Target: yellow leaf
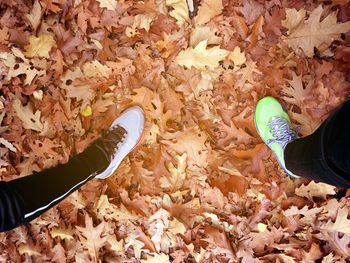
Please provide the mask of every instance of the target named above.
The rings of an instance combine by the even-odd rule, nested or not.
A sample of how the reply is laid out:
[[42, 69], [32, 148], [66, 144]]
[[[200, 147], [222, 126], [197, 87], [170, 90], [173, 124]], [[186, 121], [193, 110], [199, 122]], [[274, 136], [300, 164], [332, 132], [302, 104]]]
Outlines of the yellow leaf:
[[170, 260], [168, 255], [161, 253], [163, 254], [155, 254], [154, 256], [150, 256], [148, 255], [146, 260], [141, 260], [141, 263], [170, 263]]
[[103, 65], [97, 60], [95, 60], [91, 62], [86, 62], [83, 66], [83, 73], [88, 77], [103, 77], [108, 78], [112, 72], [112, 71], [108, 66], [104, 65]]
[[118, 2], [119, 1], [113, 0], [96, 0], [100, 3], [100, 7], [102, 8], [106, 8], [108, 10], [114, 11], [116, 9]]
[[21, 100], [16, 99], [13, 103], [13, 108], [16, 113], [18, 117], [23, 123], [23, 127], [26, 129], [31, 129], [37, 131], [43, 131], [44, 127], [40, 120], [41, 114], [41, 113], [38, 109], [34, 114], [32, 108], [30, 105], [24, 106], [23, 107], [20, 101]]
[[33, 5], [33, 7], [30, 13], [29, 14], [25, 14], [24, 17], [31, 25], [34, 30], [36, 30], [39, 24], [40, 24], [42, 11], [41, 6], [38, 0], [36, 0]]
[[88, 104], [85, 109], [80, 112], [81, 115], [85, 117], [91, 116], [92, 114], [92, 110], [90, 106]]
[[223, 0], [205, 0], [201, 2], [201, 5], [198, 10], [198, 13], [194, 20], [196, 25], [200, 25], [204, 24], [208, 22], [213, 18], [218, 15], [221, 14], [223, 8], [222, 1]]
[[169, 233], [170, 232], [175, 235], [178, 234], [182, 234], [182, 235], [186, 232], [186, 228], [183, 223], [182, 223], [175, 218], [174, 217], [172, 221], [170, 221]]
[[177, 24], [180, 26], [181, 26], [187, 22], [190, 23], [188, 6], [187, 5], [187, 1], [185, 0], [166, 0], [166, 4], [167, 6], [171, 6], [173, 9], [169, 14], [177, 20]]
[[236, 46], [233, 51], [229, 54], [228, 59], [229, 59], [237, 66], [241, 65], [246, 62], [246, 58], [244, 52], [241, 52], [240, 47]]
[[40, 250], [39, 247], [35, 246], [31, 246], [27, 244], [20, 244], [18, 247], [18, 251], [22, 256], [25, 252], [26, 253], [30, 256], [34, 256], [33, 255], [37, 256], [41, 256]]
[[107, 241], [111, 246], [111, 250], [112, 250], [118, 253], [124, 253], [124, 243], [122, 238], [119, 242], [118, 240], [117, 242], [116, 235], [114, 234], [107, 236]]
[[31, 58], [37, 56], [41, 57], [48, 58], [50, 57], [49, 52], [50, 51], [52, 47], [56, 46], [56, 43], [52, 35], [44, 34], [38, 37], [32, 36], [30, 36], [29, 40], [30, 44], [26, 46], [23, 48], [27, 51], [23, 53], [26, 54], [24, 55]]
[[201, 41], [206, 40], [207, 40], [207, 45], [218, 45], [220, 44], [222, 40], [220, 37], [216, 36], [216, 28], [211, 28], [207, 26], [198, 26], [192, 30], [190, 37], [190, 46], [194, 47], [198, 45]]
[[147, 131], [145, 131], [145, 133], [143, 137], [143, 143], [150, 145], [156, 142], [157, 140], [158, 135], [160, 134], [160, 130], [158, 125], [154, 123], [153, 122], [151, 128]]
[[257, 227], [259, 231], [260, 232], [264, 232], [266, 230], [267, 226], [267, 225], [262, 223], [258, 223], [257, 226]]
[[170, 163], [168, 168], [171, 175], [171, 178], [163, 177], [160, 179], [161, 185], [161, 187], [169, 188], [171, 192], [174, 192], [180, 189], [183, 185], [184, 181], [186, 178], [186, 174], [185, 170], [187, 165], [186, 161], [187, 159], [187, 155], [185, 152], [182, 156], [177, 155], [176, 157], [177, 161], [178, 164], [176, 169], [173, 164], [174, 163]]
[[[320, 52], [322, 52], [327, 49], [334, 40], [340, 39], [341, 33], [347, 33], [350, 29], [350, 21], [340, 24], [337, 23], [337, 16], [335, 12], [331, 13], [320, 22], [321, 16], [323, 12], [323, 8], [321, 4], [317, 8], [312, 11], [308, 19], [305, 20], [305, 12], [290, 11], [286, 13], [286, 18], [283, 23], [289, 30], [289, 35], [283, 38], [286, 43], [290, 47], [297, 53], [300, 47], [308, 58], [314, 56], [314, 47], [318, 48]], [[298, 24], [295, 23], [299, 20]], [[294, 22], [289, 22], [295, 20]]]
[[[12, 53], [2, 53], [1, 52], [0, 57], [4, 65], [9, 68], [5, 79], [9, 81], [12, 77], [16, 77], [23, 74], [26, 75], [24, 82], [25, 85], [31, 84], [32, 80], [37, 76], [41, 76], [46, 74], [46, 71], [43, 69], [38, 70], [38, 69], [32, 66], [29, 60], [25, 58], [24, 54], [20, 51], [20, 49], [14, 47], [11, 49]], [[24, 61], [20, 63], [17, 63], [17, 58], [20, 58]]]
[[152, 22], [155, 17], [155, 14], [153, 13], [150, 13], [146, 14], [139, 14], [134, 17], [134, 22], [132, 26], [127, 27], [125, 34], [129, 37], [133, 37], [138, 34], [138, 30], [136, 29], [143, 29], [147, 31], [148, 32], [150, 28]]
[[[286, 13], [286, 19], [281, 21], [281, 25], [286, 28], [294, 28], [304, 19], [306, 14], [306, 10], [304, 9], [300, 9], [298, 12], [296, 9], [292, 8], [287, 8], [285, 9]], [[288, 32], [289, 34], [289, 31]]]
[[312, 197], [320, 197], [324, 199], [326, 199], [327, 194], [328, 195], [333, 195], [337, 193], [335, 191], [336, 187], [323, 183], [316, 183], [312, 180], [306, 187], [303, 183], [300, 187], [295, 189], [295, 194], [302, 197], [307, 197], [308, 199], [312, 199]]
[[74, 231], [71, 229], [64, 229], [56, 227], [55, 227], [50, 231], [52, 238], [59, 237], [63, 240], [66, 239], [74, 239], [73, 234], [74, 236]]
[[219, 62], [227, 57], [229, 53], [229, 51], [222, 49], [218, 46], [213, 47], [207, 49], [207, 40], [203, 40], [194, 48], [190, 47], [187, 49], [180, 52], [176, 58], [179, 65], [184, 66], [188, 68], [194, 67], [200, 70], [205, 70], [206, 66], [212, 69], [219, 66]]
[[345, 234], [349, 236], [350, 238], [350, 221], [348, 218], [347, 220], [348, 214], [348, 208], [346, 207], [342, 207], [344, 208], [339, 208], [338, 211], [336, 220], [333, 224], [332, 220], [330, 220], [326, 223], [322, 225], [320, 229], [322, 230], [331, 231], [337, 231]]

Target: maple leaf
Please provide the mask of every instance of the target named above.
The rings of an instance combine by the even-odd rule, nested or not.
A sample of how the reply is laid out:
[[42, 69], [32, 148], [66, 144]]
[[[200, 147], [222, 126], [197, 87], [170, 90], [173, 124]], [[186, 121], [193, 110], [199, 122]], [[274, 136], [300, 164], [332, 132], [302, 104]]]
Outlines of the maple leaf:
[[317, 183], [313, 181], [309, 181], [311, 182], [306, 186], [304, 184], [299, 187], [295, 189], [295, 194], [302, 197], [307, 197], [305, 198], [311, 199], [314, 197], [320, 197], [324, 199], [326, 199], [327, 195], [333, 195], [337, 193], [335, 191], [336, 187], [323, 183]]
[[186, 23], [186, 22], [190, 23], [189, 13], [188, 8], [187, 1], [185, 0], [166, 0], [166, 4], [167, 6], [171, 6], [174, 9], [168, 13], [173, 17], [177, 20], [177, 23], [180, 27]]
[[29, 37], [30, 44], [23, 48], [27, 51], [23, 53], [26, 54], [24, 55], [31, 58], [37, 56], [41, 57], [48, 58], [50, 57], [49, 53], [51, 49], [51, 48], [56, 46], [56, 42], [53, 37], [52, 35], [44, 34], [43, 34], [38, 37], [32, 36]]
[[85, 217], [85, 227], [76, 226], [79, 232], [78, 233], [80, 240], [83, 244], [88, 250], [90, 256], [95, 259], [95, 262], [98, 262], [98, 258], [100, 248], [104, 245], [107, 239], [107, 236], [105, 235], [106, 227], [106, 223], [105, 221], [99, 224], [98, 226], [94, 227], [93, 224], [92, 219], [86, 212]]
[[206, 66], [213, 69], [219, 66], [219, 61], [223, 60], [229, 53], [229, 51], [222, 49], [218, 46], [213, 47], [211, 48], [207, 48], [207, 40], [203, 40], [194, 48], [190, 47], [187, 49], [180, 52], [176, 58], [177, 63], [182, 66], [186, 66], [188, 68], [194, 67], [200, 70], [205, 70]]
[[197, 15], [194, 19], [196, 25], [202, 25], [208, 22], [213, 18], [217, 16], [222, 13], [223, 6], [222, 1], [223, 0], [203, 0], [202, 2], [201, 0], [201, 5], [198, 9], [198, 11]]
[[[326, 50], [334, 40], [340, 40], [340, 33], [347, 33], [350, 29], [350, 21], [342, 24], [337, 24], [337, 17], [335, 12], [331, 13], [320, 22], [320, 19], [323, 12], [322, 4], [312, 11], [308, 19], [305, 21], [305, 12], [301, 12], [291, 11], [287, 12], [287, 16], [286, 21], [282, 24], [289, 29], [289, 33], [287, 37], [281, 37], [296, 53], [300, 47], [308, 58], [314, 56], [314, 47], [318, 48], [320, 52]], [[293, 22], [289, 22], [294, 19], [300, 20], [297, 25]], [[296, 14], [298, 16], [292, 16]], [[304, 17], [300, 16], [304, 15]]]
[[345, 234], [349, 236], [350, 238], [350, 220], [346, 217], [348, 217], [348, 208], [346, 207], [342, 207], [344, 208], [339, 208], [338, 211], [337, 215], [336, 220], [334, 223], [330, 220], [326, 223], [322, 225], [320, 229], [322, 230], [331, 231], [337, 231]]

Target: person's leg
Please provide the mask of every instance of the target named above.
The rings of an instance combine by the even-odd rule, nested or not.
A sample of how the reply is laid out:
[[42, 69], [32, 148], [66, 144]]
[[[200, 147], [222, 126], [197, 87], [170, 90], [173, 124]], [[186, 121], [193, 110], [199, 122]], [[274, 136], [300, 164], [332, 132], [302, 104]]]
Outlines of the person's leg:
[[3, 231], [11, 229], [25, 222], [31, 221], [59, 202], [86, 182], [95, 176], [96, 172], [106, 168], [109, 162], [102, 150], [94, 143], [83, 152], [75, 156], [65, 164], [59, 164], [58, 166], [24, 177], [7, 182], [0, 182], [0, 230]]
[[337, 110], [312, 134], [303, 138], [299, 138], [287, 144], [284, 157], [287, 169], [300, 176], [320, 182], [327, 183], [336, 186], [350, 188], [350, 105], [350, 101], [347, 101]]
[[24, 177], [7, 182], [0, 182], [0, 232], [12, 229], [25, 222], [31, 221], [59, 202], [92, 178], [97, 178], [104, 179], [111, 175], [117, 168], [126, 155], [132, 150], [141, 139], [144, 127], [144, 117], [142, 109], [138, 107], [132, 107], [126, 111], [113, 122], [109, 131], [85, 150], [85, 151], [75, 156], [65, 164], [61, 164], [53, 168]]

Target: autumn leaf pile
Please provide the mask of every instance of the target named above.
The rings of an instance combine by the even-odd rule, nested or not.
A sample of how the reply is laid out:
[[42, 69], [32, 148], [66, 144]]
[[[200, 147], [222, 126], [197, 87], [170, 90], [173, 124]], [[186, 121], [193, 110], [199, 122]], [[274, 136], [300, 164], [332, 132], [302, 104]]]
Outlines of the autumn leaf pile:
[[126, 158], [113, 176], [105, 180], [93, 180], [37, 219], [28, 224], [0, 234], [0, 262], [176, 262], [343, 262], [350, 257], [350, 222], [348, 218], [350, 202], [346, 191], [328, 185], [287, 177], [268, 148], [260, 139], [254, 127], [253, 115], [256, 102], [265, 95], [275, 96], [288, 111], [295, 126], [301, 125], [300, 136], [309, 135], [349, 94], [350, 32], [350, 8], [347, 0], [320, 1], [274, 0], [200, 0], [148, 0], [142, 1], [118, 0], [2, 0], [0, 6], [0, 71], [1, 75], [0, 112], [0, 168], [2, 180], [10, 180], [66, 162], [74, 155], [82, 151], [106, 129], [120, 112], [132, 105], [139, 105], [145, 110], [146, 122], [145, 135], [139, 147]]

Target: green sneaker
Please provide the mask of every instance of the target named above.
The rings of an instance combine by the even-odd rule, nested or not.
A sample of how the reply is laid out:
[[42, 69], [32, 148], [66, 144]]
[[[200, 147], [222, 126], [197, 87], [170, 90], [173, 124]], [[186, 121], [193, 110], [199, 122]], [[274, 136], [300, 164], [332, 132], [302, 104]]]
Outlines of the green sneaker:
[[292, 141], [296, 139], [299, 128], [294, 132], [288, 115], [283, 109], [281, 105], [277, 100], [272, 97], [265, 97], [258, 102], [255, 111], [255, 117], [254, 115], [256, 129], [262, 139], [269, 147], [274, 153], [280, 165], [285, 171], [289, 175], [292, 177], [299, 178], [299, 176], [295, 175], [286, 168], [284, 158], [284, 151], [287, 144]]

